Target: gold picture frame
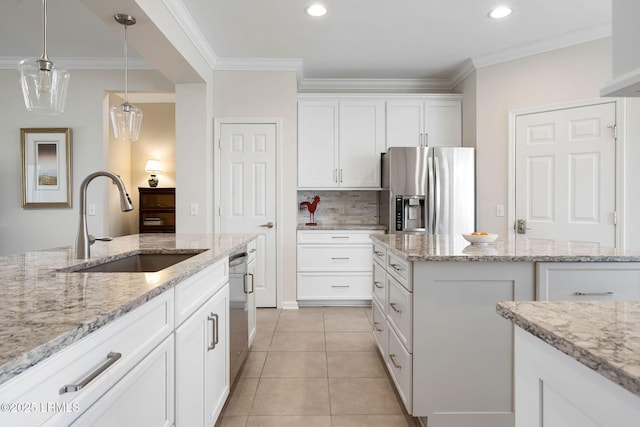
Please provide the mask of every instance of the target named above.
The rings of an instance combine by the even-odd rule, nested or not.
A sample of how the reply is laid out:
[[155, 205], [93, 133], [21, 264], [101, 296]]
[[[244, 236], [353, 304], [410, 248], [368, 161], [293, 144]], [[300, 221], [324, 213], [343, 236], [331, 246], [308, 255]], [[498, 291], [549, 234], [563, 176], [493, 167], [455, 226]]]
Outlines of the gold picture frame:
[[70, 128], [21, 128], [22, 186], [22, 208], [49, 208], [72, 207], [72, 145]]

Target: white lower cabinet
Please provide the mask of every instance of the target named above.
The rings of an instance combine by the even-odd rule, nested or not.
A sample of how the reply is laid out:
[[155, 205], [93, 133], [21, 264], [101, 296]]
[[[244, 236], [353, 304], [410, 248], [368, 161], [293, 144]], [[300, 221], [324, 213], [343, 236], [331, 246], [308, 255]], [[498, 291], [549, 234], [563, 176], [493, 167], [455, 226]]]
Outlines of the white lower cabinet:
[[229, 382], [228, 327], [229, 287], [227, 282], [176, 329], [176, 427], [209, 427], [214, 425], [223, 407], [230, 390]]
[[537, 291], [536, 300], [543, 301], [579, 301], [602, 300], [640, 300], [640, 263], [630, 262], [600, 263], [568, 262], [566, 263], [537, 263]]
[[386, 365], [389, 372], [399, 394], [408, 412], [411, 413], [413, 404], [413, 381], [412, 366], [413, 364], [412, 355], [405, 347], [394, 330], [389, 327], [388, 340], [388, 353], [385, 359]]
[[250, 348], [255, 337], [256, 333], [257, 320], [256, 311], [256, 302], [255, 289], [257, 269], [256, 250], [256, 242], [255, 240], [247, 246], [248, 254], [249, 254], [247, 266], [247, 272], [245, 278], [245, 292], [247, 293], [248, 337], [248, 347]]
[[515, 391], [516, 427], [637, 427], [640, 423], [640, 398], [618, 385], [522, 329], [515, 328], [515, 372], [516, 376]]
[[372, 245], [369, 235], [384, 232], [380, 230], [299, 230], [298, 235], [297, 256], [298, 260], [297, 269], [297, 297], [299, 301], [317, 302], [322, 301], [370, 301], [372, 297], [372, 268], [371, 261]]
[[142, 360], [139, 364], [73, 423], [72, 426], [85, 426], [89, 425], [97, 427], [128, 426], [153, 426], [172, 427], [174, 418], [174, 337], [171, 335]]
[[78, 341], [70, 345], [0, 386], [0, 402], [15, 406], [16, 412], [0, 411], [0, 425], [16, 427], [41, 425], [50, 426], [91, 426], [210, 427], [215, 424], [229, 392], [228, 329], [228, 258], [224, 257], [216, 263]]
[[[113, 407], [119, 395], [155, 388], [153, 399], [143, 405], [136, 405], [125, 408], [113, 415], [122, 418], [142, 419], [156, 422], [143, 423], [138, 425], [158, 426], [171, 425], [173, 421], [174, 406], [173, 391], [168, 389], [173, 383], [173, 369], [172, 356], [173, 342], [170, 338], [174, 328], [174, 294], [170, 291], [162, 294], [55, 354], [0, 386], [0, 402], [18, 405], [33, 404], [29, 411], [0, 412], [0, 425], [13, 427], [41, 425], [56, 426], [68, 426], [80, 417], [89, 417], [105, 407]], [[147, 410], [156, 413], [148, 418]]]

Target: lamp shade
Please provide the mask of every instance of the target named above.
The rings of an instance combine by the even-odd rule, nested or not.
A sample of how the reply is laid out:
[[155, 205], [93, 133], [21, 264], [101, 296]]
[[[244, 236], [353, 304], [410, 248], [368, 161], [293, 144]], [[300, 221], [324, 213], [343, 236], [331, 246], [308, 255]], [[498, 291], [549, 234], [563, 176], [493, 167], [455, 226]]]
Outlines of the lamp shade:
[[142, 110], [139, 108], [126, 102], [122, 104], [112, 106], [110, 112], [112, 128], [115, 139], [122, 140], [137, 141], [139, 137], [143, 114]]
[[159, 161], [154, 159], [148, 159], [145, 168], [145, 172], [152, 173], [156, 172], [160, 172], [163, 170]]

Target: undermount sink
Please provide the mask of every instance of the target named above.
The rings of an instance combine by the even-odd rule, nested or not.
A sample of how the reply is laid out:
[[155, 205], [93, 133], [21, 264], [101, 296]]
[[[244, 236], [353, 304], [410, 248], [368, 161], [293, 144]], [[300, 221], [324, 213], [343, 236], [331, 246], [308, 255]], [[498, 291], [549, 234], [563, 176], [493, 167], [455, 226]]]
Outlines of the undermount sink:
[[130, 272], [155, 272], [169, 267], [190, 258], [203, 252], [203, 250], [184, 253], [140, 253], [127, 256], [116, 260], [87, 267], [78, 266], [69, 270], [71, 272], [100, 272], [107, 273]]

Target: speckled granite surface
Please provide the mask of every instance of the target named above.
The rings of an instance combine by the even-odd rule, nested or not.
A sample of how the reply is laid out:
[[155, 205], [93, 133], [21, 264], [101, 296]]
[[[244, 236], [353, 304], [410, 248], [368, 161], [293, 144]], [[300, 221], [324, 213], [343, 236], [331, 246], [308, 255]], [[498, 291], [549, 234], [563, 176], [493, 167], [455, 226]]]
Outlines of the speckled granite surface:
[[386, 226], [377, 224], [320, 224], [316, 226], [307, 226], [304, 224], [298, 224], [297, 229], [300, 230], [386, 230]]
[[589, 302], [502, 302], [497, 305], [497, 312], [525, 330], [638, 396], [640, 396], [640, 301], [593, 301]]
[[[254, 235], [203, 235], [144, 234], [119, 237], [110, 242], [96, 242], [91, 248], [91, 260], [76, 260], [72, 246], [20, 254], [0, 259], [0, 361], [0, 384], [4, 382], [56, 352], [137, 307], [254, 239]], [[192, 251], [198, 249], [206, 251], [156, 273], [78, 273], [59, 271], [85, 264], [93, 265], [136, 253], [179, 252]]]
[[389, 249], [409, 261], [435, 261], [506, 262], [576, 262], [580, 261], [601, 262], [640, 262], [640, 251], [626, 251], [602, 247], [587, 243], [576, 243], [542, 240], [531, 240], [522, 238], [506, 241], [499, 240], [487, 246], [480, 246], [472, 245], [460, 236], [413, 234], [372, 235], [373, 240], [381, 243]]

